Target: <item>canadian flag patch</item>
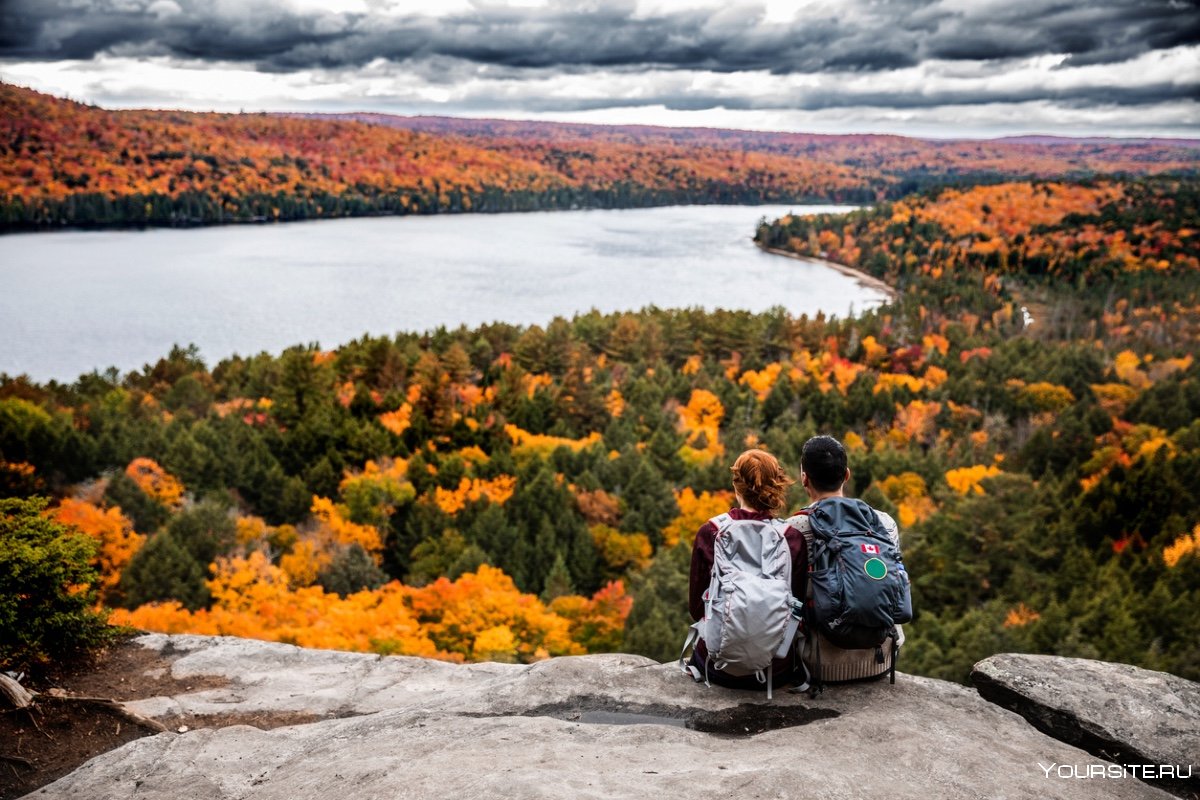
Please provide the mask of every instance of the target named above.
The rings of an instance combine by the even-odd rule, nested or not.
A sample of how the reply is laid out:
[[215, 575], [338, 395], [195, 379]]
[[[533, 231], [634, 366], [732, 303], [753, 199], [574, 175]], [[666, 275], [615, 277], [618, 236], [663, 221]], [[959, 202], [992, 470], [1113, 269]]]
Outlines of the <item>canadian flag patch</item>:
[[861, 549], [862, 553], [878, 555], [880, 552], [879, 546], [871, 544], [861, 544]]

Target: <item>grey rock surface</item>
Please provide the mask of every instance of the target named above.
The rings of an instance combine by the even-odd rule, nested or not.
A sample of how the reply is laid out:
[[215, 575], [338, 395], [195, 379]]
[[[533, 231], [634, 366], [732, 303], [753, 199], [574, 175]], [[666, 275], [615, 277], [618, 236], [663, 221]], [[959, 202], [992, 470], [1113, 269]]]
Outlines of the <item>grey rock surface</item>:
[[1200, 797], [1200, 684], [1169, 674], [1123, 664], [1045, 655], [999, 654], [975, 664], [971, 678], [982, 697], [1020, 714], [1038, 729], [1101, 758], [1123, 764], [1169, 765], [1195, 776], [1189, 779], [1158, 779], [1162, 784], [1189, 796]]
[[[427, 660], [320, 651], [232, 638], [152, 635], [138, 641], [165, 654], [182, 654], [172, 665], [174, 676], [219, 675], [229, 679], [229, 686], [132, 704], [140, 713], [167, 719], [182, 709], [201, 714], [280, 710], [309, 712], [335, 718], [267, 731], [245, 726], [157, 734], [100, 756], [30, 798], [212, 798], [216, 800], [357, 800], [361, 798], [657, 798], [687, 795], [756, 798], [1031, 798], [1168, 798], [1166, 793], [1133, 779], [1073, 779], [1043, 772], [1051, 764], [1088, 765], [1099, 760], [1034, 729], [1018, 716], [955, 684], [899, 674], [896, 683], [832, 687], [817, 699], [780, 692], [768, 707], [763, 693], [736, 692], [694, 683], [670, 666], [627, 654], [560, 658], [525, 666], [482, 664], [459, 666]], [[750, 736], [769, 719], [788, 725]], [[652, 724], [593, 724], [638, 719]], [[713, 732], [682, 727], [684, 721]]]

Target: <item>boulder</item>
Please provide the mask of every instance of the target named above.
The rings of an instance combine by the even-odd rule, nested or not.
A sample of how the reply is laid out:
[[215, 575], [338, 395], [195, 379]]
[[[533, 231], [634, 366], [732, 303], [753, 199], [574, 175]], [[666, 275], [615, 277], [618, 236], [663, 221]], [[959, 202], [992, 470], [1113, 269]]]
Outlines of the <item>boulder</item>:
[[1055, 656], [1000, 654], [975, 664], [971, 678], [982, 697], [1020, 714], [1035, 727], [1053, 737], [1076, 746], [1101, 759], [1124, 765], [1138, 765], [1137, 774], [1186, 797], [1200, 797], [1200, 684], [1176, 676], [1124, 664]]
[[763, 692], [738, 692], [694, 683], [673, 666], [630, 655], [602, 655], [553, 659], [529, 665], [454, 665], [421, 659], [320, 651], [231, 638], [154, 635], [141, 638], [141, 644], [177, 656], [171, 671], [181, 678], [203, 674], [225, 676], [228, 686], [129, 704], [139, 712], [170, 722], [173, 714], [241, 714], [272, 709], [313, 714], [320, 720], [266, 731], [242, 725], [157, 734], [97, 757], [30, 798], [179, 798], [313, 800], [372, 798], [657, 798], [689, 794], [769, 798], [1017, 798], [1169, 798], [1168, 794], [1134, 779], [1065, 780], [1038, 765], [1092, 762], [1087, 753], [1046, 736], [1012, 713], [957, 684], [900, 674], [894, 686], [883, 683], [832, 687], [817, 699], [780, 691], [769, 705]]

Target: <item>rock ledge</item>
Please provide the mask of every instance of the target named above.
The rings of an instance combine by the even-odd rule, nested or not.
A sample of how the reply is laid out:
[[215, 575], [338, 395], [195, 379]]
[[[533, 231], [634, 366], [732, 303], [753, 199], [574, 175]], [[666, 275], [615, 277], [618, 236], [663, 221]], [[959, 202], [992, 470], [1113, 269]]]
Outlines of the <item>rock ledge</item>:
[[964, 686], [901, 674], [895, 686], [872, 684], [831, 688], [817, 700], [780, 691], [768, 707], [762, 693], [737, 692], [693, 683], [674, 667], [627, 654], [560, 658], [526, 666], [490, 664], [454, 665], [422, 659], [321, 651], [233, 638], [149, 635], [137, 641], [160, 652], [176, 654], [173, 676], [224, 675], [228, 686], [131, 703], [139, 713], [169, 721], [174, 714], [234, 714], [266, 709], [313, 714], [322, 721], [265, 731], [241, 726], [154, 735], [104, 754], [29, 797], [168, 800], [186, 796], [218, 800], [353, 800], [375, 798], [659, 798], [697, 792], [718, 796], [844, 799], [877, 796], [898, 800], [931, 798], [1170, 798], [1168, 794], [1135, 779], [1065, 780], [1046, 774], [1038, 765], [1095, 763], [1095, 757], [1048, 736]]

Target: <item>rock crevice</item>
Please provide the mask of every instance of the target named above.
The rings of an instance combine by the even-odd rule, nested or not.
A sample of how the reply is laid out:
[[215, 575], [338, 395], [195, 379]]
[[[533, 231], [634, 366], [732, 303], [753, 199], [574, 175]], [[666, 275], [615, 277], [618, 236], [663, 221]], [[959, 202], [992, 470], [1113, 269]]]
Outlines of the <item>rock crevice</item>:
[[1147, 774], [1147, 782], [1159, 785], [1183, 797], [1200, 798], [1200, 685], [1182, 678], [1129, 665], [1044, 655], [1000, 654], [981, 661], [973, 669], [971, 679], [982, 697], [1021, 715], [1038, 730], [1113, 764], [1154, 768], [1135, 771], [1139, 778]]

